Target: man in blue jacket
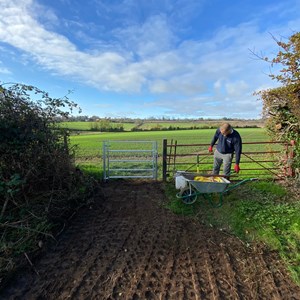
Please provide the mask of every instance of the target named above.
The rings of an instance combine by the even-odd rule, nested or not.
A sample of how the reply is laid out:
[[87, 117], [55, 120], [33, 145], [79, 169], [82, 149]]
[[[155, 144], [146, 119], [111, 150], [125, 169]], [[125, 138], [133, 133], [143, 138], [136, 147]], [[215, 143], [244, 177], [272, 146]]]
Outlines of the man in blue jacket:
[[225, 123], [217, 129], [215, 134], [208, 149], [209, 152], [213, 153], [213, 147], [218, 140], [218, 142], [214, 155], [213, 175], [218, 175], [223, 162], [223, 168], [224, 176], [230, 176], [232, 160], [235, 152], [235, 164], [234, 169], [237, 174], [240, 170], [239, 163], [240, 165], [240, 160], [242, 149], [242, 140], [239, 133], [235, 130], [232, 127], [229, 123]]

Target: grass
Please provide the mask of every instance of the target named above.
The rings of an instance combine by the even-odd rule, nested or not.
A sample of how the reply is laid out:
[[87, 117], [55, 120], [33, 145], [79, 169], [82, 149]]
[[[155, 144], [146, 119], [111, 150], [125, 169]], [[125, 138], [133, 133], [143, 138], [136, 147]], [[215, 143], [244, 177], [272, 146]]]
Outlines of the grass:
[[[198, 130], [187, 130], [165, 131], [137, 132], [104, 133], [94, 133], [90, 134], [85, 132], [86, 133], [71, 136], [71, 145], [78, 145], [78, 149], [79, 155], [83, 153], [88, 153], [97, 155], [102, 154], [102, 145], [103, 141], [114, 140], [134, 140], [132, 141], [146, 140], [157, 141], [158, 145], [158, 152], [162, 154], [162, 143], [163, 139], [167, 139], [170, 143], [170, 139], [177, 140], [181, 144], [209, 144], [215, 131], [214, 129], [202, 129]], [[261, 128], [241, 128], [239, 131], [244, 141], [264, 141], [268, 140], [265, 130]], [[207, 151], [206, 146], [190, 149], [192, 151]]]
[[85, 174], [90, 176], [97, 180], [99, 180], [103, 179], [103, 173], [102, 169], [100, 169], [96, 164], [92, 164], [86, 163], [88, 164], [81, 164], [80, 168]]
[[165, 205], [166, 208], [170, 209], [173, 213], [186, 216], [194, 216], [196, 215], [198, 210], [201, 209], [201, 203], [198, 201], [191, 205], [187, 205], [182, 202], [179, 198], [173, 196], [178, 194], [178, 190], [175, 189], [174, 185], [170, 184], [166, 184], [165, 187], [165, 193], [168, 199], [171, 199]]
[[[155, 131], [141, 132], [119, 132], [114, 133], [84, 132], [71, 136], [71, 144], [77, 148], [76, 155], [76, 161], [78, 165], [93, 164], [97, 164], [102, 170], [102, 151], [104, 141], [156, 141], [158, 146], [158, 162], [159, 176], [161, 176], [162, 164], [162, 145], [163, 139], [167, 139], [169, 145], [172, 140], [177, 141], [178, 145], [187, 144], [202, 144], [202, 146], [195, 146], [189, 147], [177, 146], [177, 154], [186, 154], [194, 153], [193, 157], [178, 157], [176, 163], [183, 164], [176, 167], [177, 169], [195, 171], [197, 162], [196, 154], [200, 154], [201, 163], [199, 167], [200, 172], [206, 172], [211, 169], [213, 156], [208, 155], [207, 148], [216, 129], [200, 129], [198, 130]], [[238, 128], [244, 142], [257, 142], [270, 140], [263, 128]], [[241, 169], [240, 176], [249, 177], [253, 177], [262, 176], [264, 172], [266, 177], [270, 177], [269, 171], [251, 170], [252, 169], [262, 167], [253, 163], [250, 159], [243, 156], [241, 163]], [[267, 144], [263, 145], [259, 144], [244, 144], [243, 151], [247, 152], [266, 151], [274, 150], [278, 145]], [[144, 146], [141, 144], [132, 142], [132, 147], [139, 150]], [[273, 160], [276, 158], [262, 156], [258, 157], [261, 160]], [[263, 163], [264, 167], [273, 167], [273, 163]]]
[[263, 181], [258, 181], [245, 184], [225, 195], [222, 207], [218, 208], [212, 207], [209, 202], [200, 196], [194, 204], [190, 205], [183, 204], [182, 201], [174, 196], [177, 192], [171, 183], [166, 184], [165, 190], [169, 200], [165, 206], [176, 214], [187, 215], [196, 218], [203, 223], [231, 233], [248, 243], [255, 241], [260, 241], [268, 245], [271, 249], [276, 250], [284, 261], [292, 276], [296, 283], [300, 285], [300, 201], [293, 198], [285, 188], [276, 183]]

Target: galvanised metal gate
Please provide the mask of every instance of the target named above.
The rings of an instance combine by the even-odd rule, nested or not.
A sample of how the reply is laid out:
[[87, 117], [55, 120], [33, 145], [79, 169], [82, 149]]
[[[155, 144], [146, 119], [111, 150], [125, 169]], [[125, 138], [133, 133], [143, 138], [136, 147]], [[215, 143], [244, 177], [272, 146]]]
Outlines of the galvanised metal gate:
[[157, 141], [145, 141], [120, 140], [116, 141], [103, 141], [103, 161], [104, 181], [113, 178], [144, 178], [157, 179]]

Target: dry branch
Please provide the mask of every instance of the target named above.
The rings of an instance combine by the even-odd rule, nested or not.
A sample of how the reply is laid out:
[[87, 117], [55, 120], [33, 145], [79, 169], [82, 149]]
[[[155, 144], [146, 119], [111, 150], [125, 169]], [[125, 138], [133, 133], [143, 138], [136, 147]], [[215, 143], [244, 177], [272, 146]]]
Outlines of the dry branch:
[[3, 223], [5, 224], [0, 224], [0, 228], [3, 227], [3, 228], [7, 227], [16, 229], [25, 230], [41, 234], [47, 236], [51, 238], [57, 242], [57, 241], [52, 234], [47, 233], [43, 232], [33, 229], [26, 227], [21, 226], [17, 226], [9, 224]]
[[40, 276], [39, 272], [38, 272], [29, 258], [26, 252], [24, 252], [24, 254], [26, 258], [30, 265], [38, 276]]

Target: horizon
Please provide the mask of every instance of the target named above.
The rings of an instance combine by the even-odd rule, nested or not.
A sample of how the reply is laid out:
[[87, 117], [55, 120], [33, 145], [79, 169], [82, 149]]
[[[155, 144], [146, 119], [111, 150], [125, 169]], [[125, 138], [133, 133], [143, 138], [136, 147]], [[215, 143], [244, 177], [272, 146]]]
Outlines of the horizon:
[[[160, 121], [164, 122], [175, 121], [185, 121], [189, 122], [196, 121], [196, 122], [201, 121], [211, 121], [215, 122], [216, 121], [221, 122], [221, 121], [225, 122], [238, 121], [251, 121], [264, 122], [265, 118], [256, 119], [252, 118], [247, 119], [243, 118], [229, 118], [225, 117], [221, 118], [186, 118], [164, 117], [151, 117], [143, 118], [135, 117], [137, 118], [125, 117], [100, 117], [95, 115], [91, 116], [85, 115], [79, 116], [75, 116], [71, 115], [70, 117], [66, 118], [62, 117], [57, 119], [61, 119], [64, 122], [77, 122], [84, 121], [82, 122], [88, 121], [88, 119], [106, 120], [110, 120], [115, 121], [120, 120], [125, 122], [128, 121], [140, 120], [141, 121]], [[71, 119], [76, 119], [76, 121], [75, 121]], [[79, 120], [82, 119], [84, 120]]]

